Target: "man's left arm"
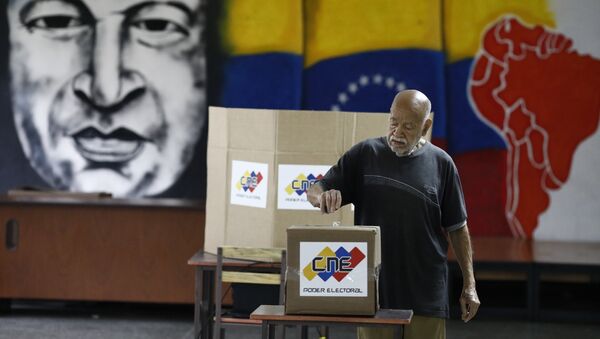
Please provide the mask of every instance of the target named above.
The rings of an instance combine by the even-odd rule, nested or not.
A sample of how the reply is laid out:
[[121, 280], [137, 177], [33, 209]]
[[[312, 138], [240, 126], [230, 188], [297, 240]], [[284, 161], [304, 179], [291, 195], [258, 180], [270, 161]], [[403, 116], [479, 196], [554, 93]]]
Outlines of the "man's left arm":
[[460, 299], [459, 299], [461, 308], [462, 318], [463, 322], [467, 322], [475, 316], [478, 310], [480, 303], [476, 290], [472, 259], [472, 251], [469, 233], [466, 223], [464, 226], [456, 230], [449, 232], [449, 239], [457, 261], [461, 269], [463, 278], [463, 287]]

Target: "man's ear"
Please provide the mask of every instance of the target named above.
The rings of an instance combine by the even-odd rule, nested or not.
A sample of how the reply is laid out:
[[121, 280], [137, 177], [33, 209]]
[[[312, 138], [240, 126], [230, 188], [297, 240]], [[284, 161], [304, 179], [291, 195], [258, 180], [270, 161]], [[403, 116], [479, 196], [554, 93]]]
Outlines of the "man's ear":
[[422, 132], [422, 136], [424, 137], [428, 134], [427, 133], [431, 127], [432, 126], [432, 122], [431, 115], [426, 118]]

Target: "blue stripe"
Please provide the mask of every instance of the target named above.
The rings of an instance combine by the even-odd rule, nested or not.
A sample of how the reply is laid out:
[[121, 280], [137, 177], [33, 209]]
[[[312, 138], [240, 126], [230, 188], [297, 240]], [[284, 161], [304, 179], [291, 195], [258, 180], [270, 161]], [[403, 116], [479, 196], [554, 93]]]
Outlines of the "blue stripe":
[[[445, 138], [446, 120], [444, 84], [444, 56], [442, 52], [437, 51], [414, 49], [394, 49], [365, 52], [329, 59], [318, 63], [306, 69], [303, 87], [304, 91], [303, 105], [304, 109], [329, 110], [335, 106], [343, 111], [382, 112], [389, 112], [389, 108], [394, 96], [398, 90], [398, 85], [403, 85], [407, 88], [418, 89], [425, 93], [431, 100], [435, 114], [433, 137], [440, 138]], [[359, 80], [363, 77], [369, 78], [369, 83], [362, 86]], [[377, 74], [382, 77], [382, 83], [375, 83], [373, 79]], [[352, 84], [357, 84], [357, 91], [353, 92], [349, 89]]]
[[468, 92], [467, 83], [473, 61], [473, 58], [447, 65], [447, 84], [448, 130], [447, 137], [448, 147], [448, 151], [452, 154], [462, 153], [484, 149], [506, 149], [504, 142], [498, 134], [477, 117], [468, 99], [467, 90]]
[[264, 54], [248, 55], [231, 57], [224, 66], [224, 82], [222, 91], [221, 104], [226, 107], [261, 108], [284, 109], [301, 109], [301, 90], [303, 63], [303, 57], [293, 53], [266, 53]]

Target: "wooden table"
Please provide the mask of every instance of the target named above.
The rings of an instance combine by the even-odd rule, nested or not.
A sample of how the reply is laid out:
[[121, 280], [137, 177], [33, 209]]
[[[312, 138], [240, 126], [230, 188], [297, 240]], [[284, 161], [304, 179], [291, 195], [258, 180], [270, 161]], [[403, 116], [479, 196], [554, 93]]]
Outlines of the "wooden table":
[[[527, 290], [526, 308], [516, 307], [501, 307], [493, 308], [485, 303], [485, 295], [480, 295], [485, 308], [480, 308], [480, 314], [494, 315], [514, 317], [526, 317], [532, 320], [571, 320], [597, 322], [600, 318], [600, 313], [596, 310], [583, 310], [579, 311], [545, 308], [541, 299], [545, 282], [568, 282], [593, 284], [600, 275], [600, 242], [590, 242], [550, 241], [521, 239], [506, 237], [472, 237], [473, 261], [476, 281], [519, 281], [524, 282]], [[461, 276], [460, 269], [452, 251], [448, 251], [448, 258], [450, 271], [452, 276]], [[449, 290], [454, 290], [451, 285]]]
[[273, 334], [272, 327], [277, 324], [284, 325], [295, 325], [304, 327], [309, 326], [326, 326], [343, 325], [362, 326], [396, 326], [395, 337], [400, 339], [403, 335], [403, 325], [410, 324], [413, 314], [412, 310], [381, 309], [373, 317], [363, 316], [336, 316], [314, 315], [287, 315], [285, 314], [283, 305], [261, 305], [250, 315], [250, 319], [258, 320], [262, 320], [262, 339], [273, 339]]
[[[512, 317], [526, 317], [530, 319], [570, 319], [575, 316], [579, 319], [600, 319], [600, 312], [566, 314], [540, 308], [539, 291], [546, 274], [565, 274], [569, 279], [574, 274], [581, 274], [592, 279], [600, 274], [600, 243], [580, 243], [526, 240], [504, 237], [473, 237], [474, 266], [477, 279], [486, 280], [517, 280], [524, 281], [527, 287], [527, 308], [503, 308], [492, 313]], [[195, 338], [212, 339], [212, 320], [214, 316], [214, 298], [213, 293], [216, 264], [216, 255], [199, 251], [188, 260], [188, 264], [196, 268], [195, 285]], [[448, 257], [451, 271], [460, 277], [460, 271], [451, 250]], [[224, 265], [246, 265], [249, 263], [233, 260], [226, 260]], [[272, 265], [274, 271], [278, 271], [278, 265]]]
[[[525, 281], [527, 291], [526, 307], [492, 308], [486, 305], [485, 309], [479, 311], [486, 311], [492, 315], [526, 318], [532, 321], [535, 317], [535, 298], [536, 292], [534, 264], [532, 246], [532, 241], [527, 239], [520, 239], [505, 237], [472, 237], [473, 259], [473, 264], [476, 280], [505, 281]], [[451, 275], [456, 276], [461, 276], [461, 272], [452, 250], [448, 251], [448, 262]], [[450, 300], [451, 304], [455, 303], [459, 300]], [[453, 291], [453, 286], [449, 286], [449, 290]], [[453, 279], [448, 279], [450, 284]], [[482, 298], [484, 305], [486, 300]]]
[[[215, 309], [214, 298], [215, 274], [217, 262], [217, 255], [201, 250], [193, 255], [188, 261], [188, 265], [194, 266], [196, 271], [195, 275], [194, 338], [209, 339], [213, 337], [213, 321]], [[272, 270], [278, 273], [280, 268], [279, 264], [274, 264], [264, 263], [258, 264], [251, 262], [224, 258], [224, 266], [229, 267], [240, 267], [247, 266], [251, 264], [255, 267], [261, 267]]]
[[[593, 242], [543, 241], [537, 240], [532, 242], [532, 247], [534, 266], [534, 279], [533, 283], [535, 287], [534, 302], [534, 316], [535, 320], [549, 321], [560, 320], [585, 321], [598, 323], [600, 319], [600, 313], [597, 302], [593, 303], [592, 309], [567, 309], [564, 304], [559, 307], [545, 307], [542, 298], [545, 283], [559, 282], [593, 286], [598, 284], [598, 279], [600, 275], [600, 243]], [[590, 300], [597, 300], [597, 294], [588, 296]]]

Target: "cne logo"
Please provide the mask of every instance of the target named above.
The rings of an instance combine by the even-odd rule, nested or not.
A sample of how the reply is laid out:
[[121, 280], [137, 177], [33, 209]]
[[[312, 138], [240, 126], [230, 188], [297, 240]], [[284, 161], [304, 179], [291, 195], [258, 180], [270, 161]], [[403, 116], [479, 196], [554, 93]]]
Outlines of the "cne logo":
[[261, 172], [256, 173], [255, 171], [250, 172], [246, 170], [236, 184], [237, 191], [243, 190], [245, 192], [249, 191], [253, 192], [263, 179]]
[[335, 252], [329, 247], [327, 246], [318, 253], [303, 269], [303, 275], [310, 281], [311, 281], [318, 276], [325, 282], [332, 277], [340, 282], [365, 258], [365, 254], [355, 246], [349, 253], [344, 247], [339, 247]]
[[306, 177], [302, 172], [289, 184], [286, 186], [285, 190], [288, 195], [293, 195], [295, 192], [299, 197], [306, 192], [310, 187], [323, 178], [323, 175], [319, 174], [316, 176], [310, 174]]

